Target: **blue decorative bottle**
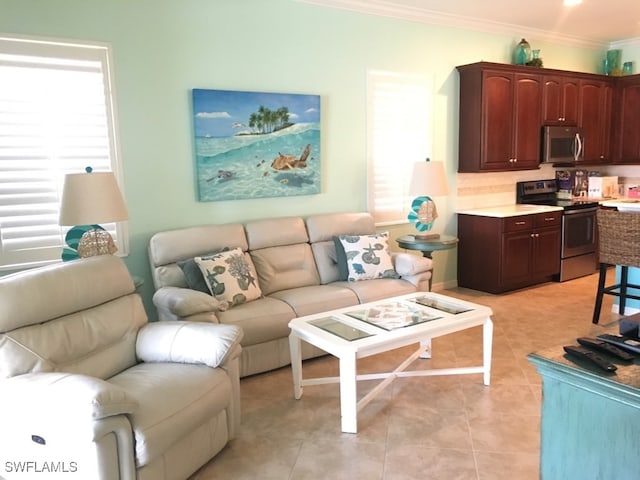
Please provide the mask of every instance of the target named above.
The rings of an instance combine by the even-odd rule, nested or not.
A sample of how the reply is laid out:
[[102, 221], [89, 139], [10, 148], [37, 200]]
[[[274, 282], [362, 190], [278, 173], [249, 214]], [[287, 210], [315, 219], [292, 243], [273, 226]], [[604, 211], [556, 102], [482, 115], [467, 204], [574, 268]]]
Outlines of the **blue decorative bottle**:
[[529, 44], [523, 37], [517, 45], [514, 52], [514, 64], [519, 65], [525, 65], [532, 59], [532, 55], [531, 48]]

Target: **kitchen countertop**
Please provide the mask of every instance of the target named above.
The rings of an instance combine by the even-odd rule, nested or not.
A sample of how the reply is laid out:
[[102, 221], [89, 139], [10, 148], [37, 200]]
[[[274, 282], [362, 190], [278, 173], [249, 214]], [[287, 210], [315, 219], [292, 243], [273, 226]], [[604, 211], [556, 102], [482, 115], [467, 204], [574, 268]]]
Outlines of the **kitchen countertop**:
[[619, 211], [640, 212], [640, 199], [634, 198], [617, 198], [619, 199], [614, 199], [603, 201], [599, 204], [606, 207], [617, 207]]
[[455, 213], [460, 214], [464, 214], [480, 216], [495, 217], [503, 218], [507, 217], [559, 211], [563, 211], [563, 207], [540, 205], [518, 204], [512, 204], [510, 205], [505, 205], [473, 209], [460, 210]]

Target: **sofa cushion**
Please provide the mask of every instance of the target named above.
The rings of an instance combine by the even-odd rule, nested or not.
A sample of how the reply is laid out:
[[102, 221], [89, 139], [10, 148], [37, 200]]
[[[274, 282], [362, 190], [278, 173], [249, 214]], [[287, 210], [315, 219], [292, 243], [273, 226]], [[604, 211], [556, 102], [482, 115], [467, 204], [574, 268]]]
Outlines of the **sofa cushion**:
[[[188, 288], [212, 295], [200, 269], [194, 258], [190, 258], [176, 262], [184, 274]], [[230, 251], [229, 247], [210, 252], [201, 256], [208, 256], [225, 251]]]
[[259, 298], [262, 294], [259, 286], [256, 272], [249, 256], [244, 254], [241, 249], [237, 248], [231, 250], [201, 257], [194, 258], [203, 275], [211, 294], [219, 300], [227, 302], [232, 305], [243, 303]]
[[177, 262], [177, 264], [183, 272], [188, 288], [212, 295], [200, 269], [194, 258], [185, 260]]
[[336, 247], [333, 240], [329, 241], [324, 241], [311, 244], [312, 251], [313, 253], [321, 284], [328, 284], [340, 280], [337, 262]]
[[347, 281], [349, 278], [349, 272], [348, 261], [343, 244], [339, 236], [334, 236], [334, 245], [336, 262], [338, 270], [338, 280], [343, 281]]
[[261, 249], [250, 252], [257, 272], [260, 284], [264, 294], [268, 295], [274, 292], [287, 289], [312, 285], [318, 285], [320, 281], [309, 243], [291, 245]]
[[329, 285], [316, 285], [314, 286], [302, 287], [276, 292], [271, 295], [285, 302], [292, 307], [298, 317], [318, 313], [329, 310], [351, 306], [358, 304], [358, 299], [353, 291], [343, 286]]
[[399, 279], [384, 278], [382, 279], [366, 280], [355, 282], [345, 281], [347, 282], [335, 282], [333, 285], [350, 289], [357, 295], [360, 303], [376, 301], [396, 296], [412, 293], [416, 291], [415, 286], [407, 280]]
[[[388, 232], [369, 235], [340, 235], [338, 238], [344, 249], [348, 270], [348, 281], [354, 281], [382, 278], [400, 278], [394, 269], [388, 245]], [[341, 255], [337, 255], [339, 261]]]
[[129, 416], [135, 439], [135, 456], [137, 467], [142, 467], [166, 452], [169, 447], [200, 426], [204, 418], [214, 417], [229, 404], [231, 397], [231, 382], [224, 369], [215, 369], [202, 365], [163, 363], [141, 363], [109, 379], [109, 382], [119, 387], [136, 400], [141, 407]]
[[243, 331], [244, 336], [241, 343], [243, 347], [289, 337], [290, 330], [288, 326], [289, 321], [296, 317], [295, 312], [287, 303], [278, 299], [269, 297], [264, 297], [254, 301], [239, 305], [226, 311], [216, 313], [220, 323], [239, 326]]

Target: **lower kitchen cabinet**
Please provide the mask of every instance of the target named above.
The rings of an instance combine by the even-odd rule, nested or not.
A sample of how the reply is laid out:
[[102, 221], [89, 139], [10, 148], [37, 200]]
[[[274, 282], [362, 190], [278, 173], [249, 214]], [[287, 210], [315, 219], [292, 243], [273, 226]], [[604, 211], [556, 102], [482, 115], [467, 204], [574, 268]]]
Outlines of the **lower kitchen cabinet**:
[[560, 272], [561, 228], [562, 211], [504, 217], [498, 217], [464, 214], [458, 215], [458, 286], [493, 293], [499, 293], [549, 281]]

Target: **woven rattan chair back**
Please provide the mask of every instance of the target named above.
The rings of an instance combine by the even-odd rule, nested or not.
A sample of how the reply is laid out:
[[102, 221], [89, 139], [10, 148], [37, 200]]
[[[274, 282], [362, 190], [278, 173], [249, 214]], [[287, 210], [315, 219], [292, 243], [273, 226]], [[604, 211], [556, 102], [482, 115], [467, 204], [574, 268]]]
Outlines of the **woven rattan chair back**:
[[599, 237], [599, 262], [612, 265], [640, 267], [640, 214], [632, 212], [622, 212], [615, 210], [599, 209], [597, 213], [597, 218]]
[[[618, 314], [623, 316], [627, 299], [640, 300], [640, 296], [634, 292], [640, 291], [640, 285], [628, 283], [628, 267], [640, 267], [640, 213], [624, 212], [607, 209], [598, 209], [597, 216], [599, 251], [599, 277], [592, 323], [598, 324], [604, 294], [619, 297], [618, 308]], [[607, 269], [608, 265], [620, 267], [619, 282], [605, 287]]]

